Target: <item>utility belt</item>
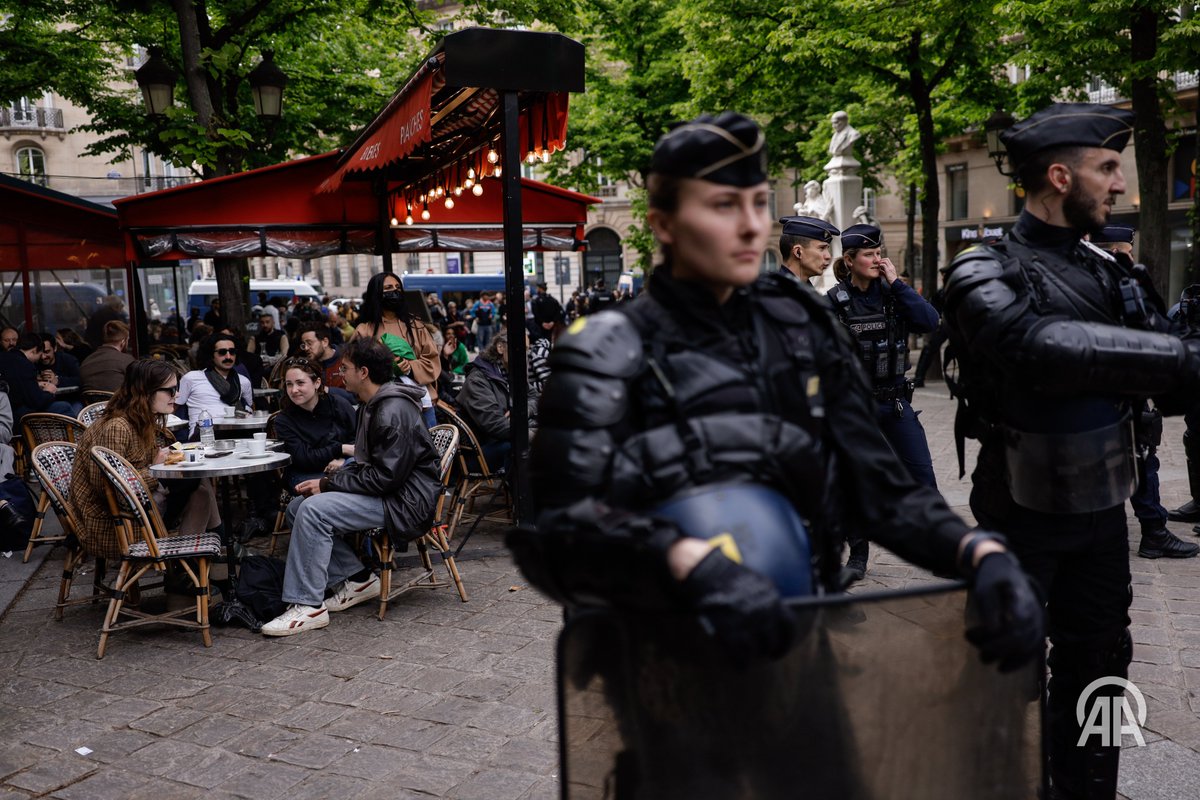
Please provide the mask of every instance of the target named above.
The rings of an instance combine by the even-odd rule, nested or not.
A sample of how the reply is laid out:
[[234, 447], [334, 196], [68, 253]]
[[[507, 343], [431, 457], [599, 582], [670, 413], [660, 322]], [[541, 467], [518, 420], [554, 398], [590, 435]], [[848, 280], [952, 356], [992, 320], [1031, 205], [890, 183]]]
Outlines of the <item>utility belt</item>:
[[880, 402], [888, 402], [900, 400], [910, 402], [913, 398], [915, 391], [915, 382], [909, 379], [898, 385], [881, 387], [877, 387], [872, 390], [872, 394], [875, 399]]
[[1006, 426], [998, 426], [1003, 436], [1008, 487], [1013, 500], [1020, 505], [1038, 512], [1060, 514], [1092, 513], [1122, 504], [1133, 494], [1137, 485], [1133, 416], [1127, 412], [1118, 423], [1089, 431], [1074, 433], [1028, 433]]

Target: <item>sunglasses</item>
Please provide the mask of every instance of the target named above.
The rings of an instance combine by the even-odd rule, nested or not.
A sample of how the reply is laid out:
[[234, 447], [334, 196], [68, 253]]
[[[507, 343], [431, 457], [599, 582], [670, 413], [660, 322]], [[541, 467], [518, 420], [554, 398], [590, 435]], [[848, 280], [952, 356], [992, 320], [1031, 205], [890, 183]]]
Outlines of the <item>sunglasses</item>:
[[223, 348], [221, 349], [215, 349], [215, 354], [224, 356], [225, 355], [236, 355], [236, 349], [230, 348]]
[[179, 390], [177, 385], [169, 387], [161, 387], [156, 390], [156, 392], [164, 392], [169, 394], [173, 397], [177, 395]]

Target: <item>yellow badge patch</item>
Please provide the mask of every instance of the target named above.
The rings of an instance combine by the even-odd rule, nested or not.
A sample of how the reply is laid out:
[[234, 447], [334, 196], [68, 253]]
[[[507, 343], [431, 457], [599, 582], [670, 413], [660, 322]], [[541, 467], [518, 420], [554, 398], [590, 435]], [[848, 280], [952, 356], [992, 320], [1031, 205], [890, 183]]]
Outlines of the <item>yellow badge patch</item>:
[[708, 540], [709, 549], [719, 549], [726, 558], [735, 563], [742, 564], [742, 559], [741, 554], [731, 533], [722, 533]]
[[805, 392], [807, 397], [812, 398], [818, 395], [820, 388], [820, 376], [814, 375], [807, 380]]
[[571, 334], [578, 334], [583, 330], [587, 323], [587, 317], [583, 316], [579, 317], [568, 327], [567, 332]]

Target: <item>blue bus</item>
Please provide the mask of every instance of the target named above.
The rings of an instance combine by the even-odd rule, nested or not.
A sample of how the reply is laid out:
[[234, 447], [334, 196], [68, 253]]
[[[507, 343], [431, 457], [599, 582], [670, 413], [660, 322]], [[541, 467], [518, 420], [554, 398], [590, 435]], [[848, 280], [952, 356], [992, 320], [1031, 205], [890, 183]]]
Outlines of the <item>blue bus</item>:
[[[443, 303], [454, 301], [461, 309], [467, 297], [478, 297], [481, 292], [505, 292], [505, 276], [501, 274], [479, 274], [406, 274], [401, 277], [406, 291], [418, 290], [425, 294], [435, 293]], [[527, 276], [524, 285], [533, 292], [534, 279]]]

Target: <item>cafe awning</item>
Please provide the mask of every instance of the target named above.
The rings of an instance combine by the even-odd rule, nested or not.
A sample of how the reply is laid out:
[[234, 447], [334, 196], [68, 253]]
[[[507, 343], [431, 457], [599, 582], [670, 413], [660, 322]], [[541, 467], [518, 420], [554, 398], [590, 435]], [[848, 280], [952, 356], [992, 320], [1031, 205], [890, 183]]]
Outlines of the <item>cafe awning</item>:
[[124, 250], [115, 212], [111, 208], [7, 176], [0, 175], [0, 272], [52, 269], [92, 269], [121, 268], [125, 266]]
[[[315, 258], [338, 253], [379, 253], [378, 238], [384, 224], [391, 233], [393, 251], [497, 251], [503, 248], [502, 228], [503, 214], [500, 180], [488, 177], [480, 182], [480, 194], [463, 192], [448, 210], [444, 201], [432, 203], [428, 221], [415, 216], [409, 225], [406, 212], [382, 207], [370, 183], [347, 180], [334, 192], [320, 193], [315, 189], [330, 176], [341, 153], [333, 152], [115, 201], [129, 261], [161, 261], [187, 258], [276, 256], [295, 258]], [[572, 250], [581, 248], [588, 206], [602, 201], [590, 196], [522, 178], [523, 223], [522, 234], [526, 251]]]

